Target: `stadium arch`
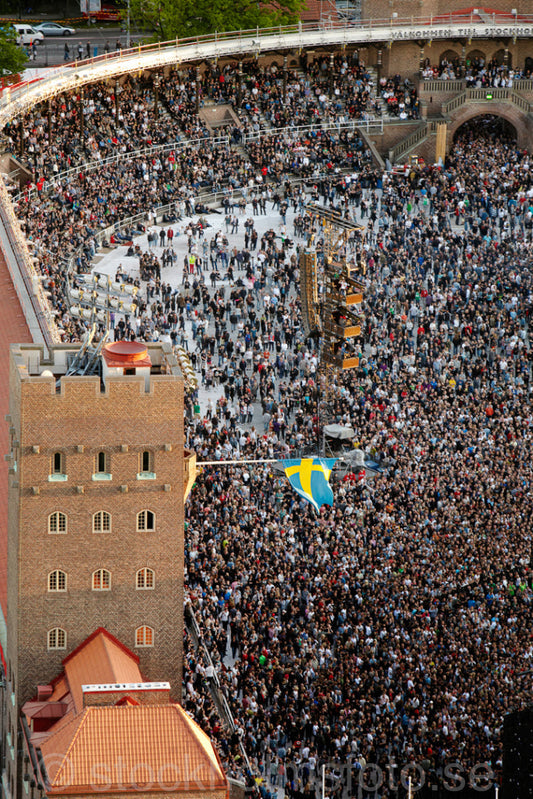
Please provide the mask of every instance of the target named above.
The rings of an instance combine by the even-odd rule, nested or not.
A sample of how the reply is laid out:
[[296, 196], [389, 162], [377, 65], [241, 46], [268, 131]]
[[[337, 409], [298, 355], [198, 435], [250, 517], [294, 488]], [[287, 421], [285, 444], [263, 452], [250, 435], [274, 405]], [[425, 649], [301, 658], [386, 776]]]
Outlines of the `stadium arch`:
[[447, 152], [449, 152], [455, 137], [462, 125], [469, 121], [478, 117], [485, 117], [490, 116], [499, 117], [507, 121], [512, 127], [516, 133], [517, 147], [531, 151], [533, 143], [533, 121], [531, 117], [513, 104], [500, 102], [494, 103], [490, 101], [464, 105], [451, 115], [452, 119], [448, 124], [447, 135]]

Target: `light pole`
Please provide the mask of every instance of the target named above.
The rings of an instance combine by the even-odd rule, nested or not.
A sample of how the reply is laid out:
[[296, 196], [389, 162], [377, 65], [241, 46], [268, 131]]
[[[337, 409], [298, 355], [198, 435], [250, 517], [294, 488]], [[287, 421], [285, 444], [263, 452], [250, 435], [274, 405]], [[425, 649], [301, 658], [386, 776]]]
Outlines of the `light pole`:
[[156, 74], [153, 81], [154, 89], [154, 110], [156, 121], [159, 116], [159, 102], [158, 104], [159, 96], [159, 92], [160, 78], [159, 74]]
[[126, 48], [129, 49], [131, 45], [130, 24], [130, 0], [127, 0], [127, 7], [126, 30]]

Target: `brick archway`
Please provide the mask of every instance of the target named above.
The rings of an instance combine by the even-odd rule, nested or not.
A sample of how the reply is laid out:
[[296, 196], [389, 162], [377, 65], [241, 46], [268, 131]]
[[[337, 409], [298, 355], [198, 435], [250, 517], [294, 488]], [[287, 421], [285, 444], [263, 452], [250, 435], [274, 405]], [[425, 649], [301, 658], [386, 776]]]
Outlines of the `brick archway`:
[[508, 121], [516, 131], [518, 147], [533, 151], [533, 120], [526, 114], [511, 103], [491, 102], [470, 104], [461, 107], [450, 114], [451, 119], [448, 124], [447, 137], [447, 153], [450, 150], [455, 134], [460, 126], [475, 117], [489, 115], [498, 116]]

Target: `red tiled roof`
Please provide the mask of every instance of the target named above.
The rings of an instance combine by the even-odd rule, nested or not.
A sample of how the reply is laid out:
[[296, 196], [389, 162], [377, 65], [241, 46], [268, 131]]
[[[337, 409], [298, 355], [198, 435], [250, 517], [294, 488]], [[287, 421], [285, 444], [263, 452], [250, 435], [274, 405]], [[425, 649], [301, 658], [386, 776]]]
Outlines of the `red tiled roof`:
[[95, 684], [138, 683], [144, 681], [138, 666], [139, 658], [104, 628], [99, 628], [63, 660], [65, 674], [77, 713], [81, 712], [83, 705], [81, 686], [85, 684]]
[[443, 21], [456, 18], [471, 16], [474, 22], [483, 21], [484, 17], [489, 16], [504, 20], [514, 19], [521, 20], [521, 14], [516, 15], [511, 13], [511, 9], [505, 11], [477, 6], [470, 7], [432, 16], [433, 22], [441, 20]]
[[40, 745], [49, 781], [48, 795], [83, 792], [96, 793], [145, 789], [151, 791], [190, 791], [199, 792], [227, 791], [227, 782], [215, 752], [207, 736], [179, 705], [170, 704], [151, 706], [90, 706]]
[[334, 20], [338, 20], [338, 12], [335, 3], [330, 0], [306, 0], [305, 4], [301, 10], [300, 15], [302, 22], [313, 22], [318, 21], [322, 18]]

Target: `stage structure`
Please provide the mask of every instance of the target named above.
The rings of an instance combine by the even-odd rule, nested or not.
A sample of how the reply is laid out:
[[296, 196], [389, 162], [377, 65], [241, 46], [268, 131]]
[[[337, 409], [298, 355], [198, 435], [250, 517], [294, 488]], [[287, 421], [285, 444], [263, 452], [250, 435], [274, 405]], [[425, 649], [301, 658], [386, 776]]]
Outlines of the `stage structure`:
[[[305, 206], [306, 212], [320, 224], [322, 235], [322, 246], [305, 248], [300, 257], [300, 277], [302, 301], [302, 322], [307, 335], [319, 334], [321, 340], [320, 355], [320, 366], [344, 370], [357, 367], [359, 363], [358, 350], [355, 341], [361, 334], [361, 320], [359, 312], [363, 297], [363, 285], [359, 277], [365, 275], [364, 240], [364, 228], [344, 218], [340, 214], [311, 202]], [[355, 255], [348, 261], [347, 254], [350, 247]], [[323, 256], [322, 264], [318, 263], [320, 252]]]
[[73, 283], [67, 282], [67, 298], [70, 314], [89, 323], [100, 323], [108, 330], [110, 326], [110, 313], [133, 314], [137, 306], [135, 302], [138, 289], [134, 284], [114, 282], [109, 275], [93, 272], [91, 273], [75, 275]]
[[366, 269], [364, 243], [364, 228], [334, 211], [314, 203], [309, 203], [304, 208], [321, 229], [311, 237], [310, 245], [317, 241], [316, 247], [309, 246], [300, 255], [300, 276], [302, 303], [302, 323], [307, 335], [315, 335], [319, 338], [318, 403], [318, 414], [321, 425], [327, 424], [338, 372], [355, 368], [359, 365], [360, 346], [357, 342], [361, 334], [361, 318], [359, 312], [363, 297], [363, 284], [360, 278], [365, 275]]

